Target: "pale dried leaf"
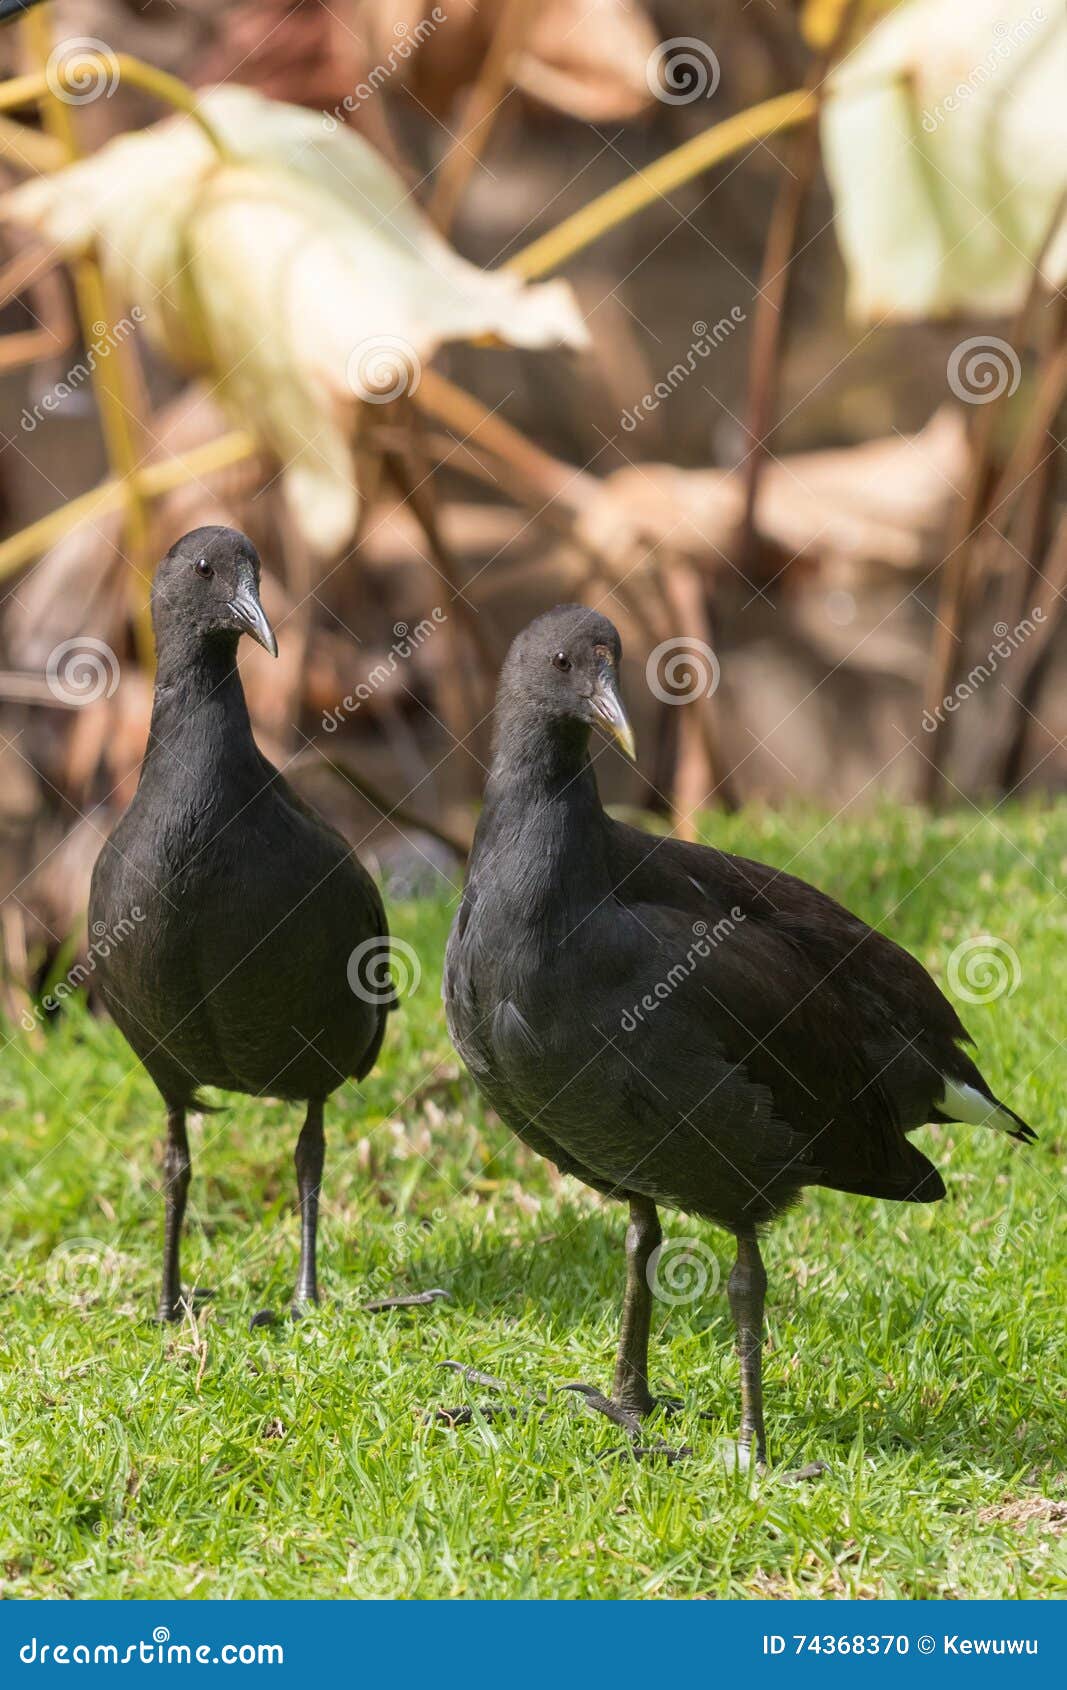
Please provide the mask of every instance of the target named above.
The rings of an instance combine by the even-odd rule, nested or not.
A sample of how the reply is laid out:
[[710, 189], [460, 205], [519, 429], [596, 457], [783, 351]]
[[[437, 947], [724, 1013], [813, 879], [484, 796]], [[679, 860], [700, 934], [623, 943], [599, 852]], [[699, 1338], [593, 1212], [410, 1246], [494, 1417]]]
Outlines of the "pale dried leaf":
[[[1067, 181], [1067, 15], [1062, 6], [1038, 6], [1023, 0], [911, 0], [888, 15], [834, 72], [822, 119], [823, 152], [835, 202], [837, 231], [848, 269], [850, 306], [858, 316], [913, 318], [957, 312], [1004, 313], [1017, 308], [1030, 282], [1031, 270]], [[1062, 227], [1045, 263], [1046, 280], [1057, 286], [1067, 275], [1067, 227]]]
[[405, 186], [372, 146], [328, 117], [270, 100], [247, 89], [227, 87], [208, 91], [200, 104], [232, 155], [221, 160], [192, 120], [178, 118], [113, 142], [89, 159], [12, 192], [2, 204], [8, 215], [37, 229], [72, 257], [95, 245], [117, 297], [144, 310], [147, 328], [179, 368], [208, 375], [234, 421], [254, 431], [281, 463], [285, 489], [304, 537], [320, 552], [335, 551], [351, 534], [358, 514], [353, 439], [369, 394], [377, 401], [415, 389], [422, 363], [445, 341], [491, 336], [523, 348], [586, 344], [587, 334], [567, 283], [527, 285], [511, 273], [485, 273], [456, 255], [409, 197]]

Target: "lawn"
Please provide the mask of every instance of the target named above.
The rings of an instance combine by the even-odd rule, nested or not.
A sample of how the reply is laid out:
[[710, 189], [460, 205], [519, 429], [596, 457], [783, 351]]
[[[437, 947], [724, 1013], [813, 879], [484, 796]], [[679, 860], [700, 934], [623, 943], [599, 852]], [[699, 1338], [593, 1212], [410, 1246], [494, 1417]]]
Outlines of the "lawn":
[[[298, 1261], [292, 1161], [299, 1115], [277, 1104], [237, 1097], [196, 1124], [184, 1278], [218, 1289], [198, 1319], [166, 1332], [151, 1324], [161, 1241], [158, 1098], [115, 1029], [76, 1005], [33, 1042], [18, 1032], [0, 1058], [3, 1280], [0, 1331], [0, 1571], [5, 1594], [28, 1596], [1016, 1596], [1062, 1592], [1067, 1582], [1067, 1415], [1063, 1333], [1067, 1270], [1062, 1191], [1067, 803], [927, 818], [890, 808], [830, 825], [809, 812], [707, 819], [707, 837], [812, 878], [903, 942], [945, 983], [950, 955], [966, 939], [989, 933], [1017, 953], [1021, 969], [992, 1001], [959, 1004], [991, 1081], [1041, 1134], [1029, 1151], [977, 1128], [927, 1128], [921, 1138], [950, 1186], [943, 1204], [911, 1208], [813, 1190], [768, 1238], [767, 1409], [775, 1468], [825, 1461], [829, 1472], [801, 1486], [731, 1470], [722, 1455], [739, 1407], [725, 1288], [731, 1240], [678, 1214], [663, 1216], [668, 1237], [693, 1239], [708, 1282], [703, 1297], [655, 1311], [653, 1386], [683, 1398], [683, 1411], [656, 1430], [693, 1453], [675, 1465], [615, 1456], [622, 1434], [555, 1387], [574, 1378], [608, 1386], [622, 1281], [624, 1216], [525, 1151], [480, 1104], [447, 1041], [439, 984], [450, 897], [392, 906], [393, 927], [418, 955], [422, 978], [393, 1021], [379, 1069], [330, 1103], [321, 1260], [325, 1302], [312, 1320], [249, 1331], [253, 1311], [285, 1306]], [[494, 1400], [441, 1368], [451, 1358], [506, 1379], [519, 1406], [546, 1390], [546, 1406], [452, 1430], [426, 1416], [435, 1406]], [[365, 1313], [374, 1297], [438, 1286], [450, 1296], [428, 1307]]]

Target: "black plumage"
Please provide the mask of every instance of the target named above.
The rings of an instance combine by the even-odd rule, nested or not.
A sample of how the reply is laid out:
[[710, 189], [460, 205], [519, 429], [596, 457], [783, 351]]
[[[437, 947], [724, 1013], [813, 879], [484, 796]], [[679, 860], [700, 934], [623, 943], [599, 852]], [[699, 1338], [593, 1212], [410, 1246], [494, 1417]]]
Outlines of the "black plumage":
[[565, 1172], [630, 1203], [627, 1291], [614, 1391], [617, 1405], [639, 1416], [652, 1406], [647, 1377], [651, 1258], [660, 1242], [657, 1203], [708, 1218], [736, 1235], [739, 1255], [728, 1285], [742, 1360], [742, 1440], [765, 1456], [760, 1365], [765, 1277], [756, 1234], [810, 1185], [915, 1203], [942, 1197], [942, 1177], [906, 1135], [928, 1121], [982, 1120], [1020, 1139], [1033, 1138], [1030, 1128], [992, 1095], [963, 1045], [967, 1035], [955, 1011], [916, 959], [827, 896], [793, 876], [704, 846], [649, 836], [608, 817], [601, 805], [587, 746], [592, 725], [633, 748], [617, 687], [620, 640], [610, 621], [581, 607], [563, 606], [538, 619], [513, 643], [500, 680], [493, 761], [461, 905], [447, 947], [445, 994], [451, 1034], [483, 1094], [511, 1129]]
[[158, 567], [151, 596], [158, 665], [148, 745], [135, 797], [101, 852], [93, 874], [89, 915], [96, 931], [121, 934], [100, 964], [100, 995], [161, 1093], [167, 1108], [165, 1252], [159, 1317], [172, 1320], [180, 1314], [179, 1237], [191, 1173], [185, 1118], [201, 1085], [306, 1102], [308, 1112], [295, 1151], [301, 1218], [301, 1260], [293, 1312], [317, 1299], [316, 1230], [324, 1151], [324, 1100], [349, 1077], [363, 1078], [377, 1058], [392, 997], [388, 981], [388, 930], [379, 891], [346, 842], [306, 805], [255, 745], [237, 664], [239, 636], [247, 632], [273, 654], [278, 648], [259, 601], [259, 558], [246, 537], [224, 527], [193, 530], [176, 544]]

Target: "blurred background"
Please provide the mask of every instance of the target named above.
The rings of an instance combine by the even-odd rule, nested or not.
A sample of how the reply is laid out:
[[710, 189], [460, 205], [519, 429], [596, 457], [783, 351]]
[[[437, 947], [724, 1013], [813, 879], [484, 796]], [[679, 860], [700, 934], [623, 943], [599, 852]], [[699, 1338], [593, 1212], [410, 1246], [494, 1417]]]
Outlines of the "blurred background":
[[401, 893], [428, 890], [463, 858], [489, 761], [494, 680], [509, 640], [531, 616], [563, 599], [598, 605], [619, 624], [641, 768], [601, 760], [606, 797], [690, 834], [698, 809], [805, 800], [827, 813], [881, 799], [978, 805], [1062, 788], [1067, 771], [1065, 504], [1067, 33], [1061, 6], [1021, 0], [747, 0], [55, 0], [4, 22], [0, 50], [0, 941], [9, 1009], [83, 946], [88, 875], [101, 842], [135, 789], [153, 693], [148, 588], [156, 559], [188, 528], [218, 521], [246, 530], [259, 548], [281, 657], [242, 651], [242, 670], [261, 747]]

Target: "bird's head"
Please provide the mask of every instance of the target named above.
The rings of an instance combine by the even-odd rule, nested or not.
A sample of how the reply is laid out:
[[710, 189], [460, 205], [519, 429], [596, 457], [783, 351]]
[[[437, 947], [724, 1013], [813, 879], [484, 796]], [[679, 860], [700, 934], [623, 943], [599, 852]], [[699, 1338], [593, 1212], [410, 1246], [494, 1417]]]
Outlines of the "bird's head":
[[199, 641], [228, 641], [235, 645], [241, 634], [247, 633], [273, 656], [277, 656], [277, 641], [259, 600], [260, 562], [256, 549], [244, 534], [222, 526], [206, 526], [188, 532], [169, 550], [157, 569], [152, 588], [152, 614], [158, 648], [162, 650], [167, 639], [177, 636], [183, 646], [192, 638]]
[[536, 619], [513, 642], [506, 659], [500, 682], [500, 705], [505, 717], [518, 708], [527, 720], [533, 712], [547, 725], [593, 727], [618, 744], [630, 761], [636, 761], [634, 735], [619, 693], [618, 669], [621, 657], [621, 642], [615, 626], [600, 613], [578, 605], [560, 605]]

